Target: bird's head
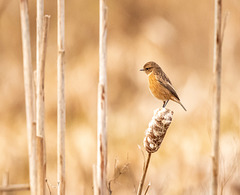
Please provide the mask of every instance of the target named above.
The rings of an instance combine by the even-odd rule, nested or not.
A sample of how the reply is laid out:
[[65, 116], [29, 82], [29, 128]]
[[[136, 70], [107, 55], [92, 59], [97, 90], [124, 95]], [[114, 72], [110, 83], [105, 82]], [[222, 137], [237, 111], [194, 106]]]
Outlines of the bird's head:
[[147, 62], [143, 67], [144, 68], [139, 70], [142, 71], [143, 71], [148, 75], [155, 70], [160, 69], [161, 69], [159, 65], [154, 62], [150, 61], [151, 62]]

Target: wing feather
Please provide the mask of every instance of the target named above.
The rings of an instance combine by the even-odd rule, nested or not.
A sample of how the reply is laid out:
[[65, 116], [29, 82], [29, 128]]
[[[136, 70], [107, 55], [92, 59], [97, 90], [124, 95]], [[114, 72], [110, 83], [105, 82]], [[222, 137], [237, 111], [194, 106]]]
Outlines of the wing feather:
[[170, 91], [174, 97], [178, 100], [180, 100], [175, 90], [172, 86], [172, 84], [170, 80], [162, 70], [161, 73], [162, 74], [154, 74], [155, 77], [161, 85]]

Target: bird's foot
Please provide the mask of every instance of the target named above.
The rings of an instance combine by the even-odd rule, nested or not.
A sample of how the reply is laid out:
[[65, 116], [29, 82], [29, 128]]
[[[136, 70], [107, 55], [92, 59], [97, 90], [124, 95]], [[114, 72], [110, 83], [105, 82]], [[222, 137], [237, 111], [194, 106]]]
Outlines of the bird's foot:
[[165, 108], [169, 100], [165, 100], [167, 101], [163, 101], [163, 108]]

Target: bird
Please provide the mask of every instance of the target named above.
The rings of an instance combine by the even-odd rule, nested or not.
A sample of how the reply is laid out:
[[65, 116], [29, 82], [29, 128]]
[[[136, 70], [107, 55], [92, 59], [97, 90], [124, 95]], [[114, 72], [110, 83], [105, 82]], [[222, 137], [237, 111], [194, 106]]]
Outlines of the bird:
[[152, 95], [157, 98], [161, 100], [163, 100], [163, 108], [165, 108], [169, 100], [171, 100], [181, 105], [184, 110], [187, 111], [186, 109], [181, 102], [170, 80], [167, 75], [163, 72], [162, 68], [156, 63], [152, 61], [148, 62], [147, 62], [140, 71], [144, 71], [147, 74], [148, 78], [148, 83], [149, 89]]

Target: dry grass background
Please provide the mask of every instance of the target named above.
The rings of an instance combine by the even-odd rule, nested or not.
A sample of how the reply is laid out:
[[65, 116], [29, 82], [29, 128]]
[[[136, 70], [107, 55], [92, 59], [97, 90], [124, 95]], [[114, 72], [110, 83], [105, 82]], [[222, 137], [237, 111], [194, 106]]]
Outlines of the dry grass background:
[[[147, 61], [153, 60], [160, 64], [164, 70], [169, 76], [188, 112], [175, 103], [170, 102], [167, 106], [175, 112], [172, 124], [159, 151], [152, 157], [146, 181], [152, 183], [148, 194], [209, 194], [211, 155], [211, 126], [213, 35], [213, 1], [204, 0], [200, 1], [135, 1], [123, 0], [121, 1], [108, 1], [108, 100], [108, 180], [114, 179], [120, 173], [122, 174], [110, 183], [114, 194], [134, 194], [142, 171], [143, 156], [137, 145], [142, 145], [145, 130], [153, 114], [153, 110], [163, 104], [151, 96], [147, 87], [146, 75], [138, 71]], [[98, 1], [66, 1], [66, 104], [67, 108], [66, 119], [66, 194], [92, 194], [92, 166], [96, 161], [96, 123], [98, 68]], [[4, 1], [0, 0], [0, 124], [0, 176], [7, 169], [10, 173], [10, 183], [28, 183], [27, 138], [25, 112], [20, 22], [18, 1], [14, 0]], [[220, 186], [225, 194], [237, 194], [236, 190], [239, 186], [240, 169], [239, 164], [240, 156], [239, 152], [240, 142], [240, 105], [238, 101], [240, 94], [239, 64], [240, 60], [240, 2], [237, 0], [223, 1], [223, 13], [229, 12], [223, 47], [222, 100], [220, 151]], [[56, 87], [57, 77], [57, 40], [56, 15], [57, 10], [55, 1], [45, 1], [45, 13], [51, 15], [46, 64], [46, 126], [47, 166], [47, 177], [51, 187], [52, 194], [56, 194], [56, 134], [57, 92]], [[36, 38], [35, 34], [36, 11], [35, 2], [29, 0], [32, 49], [33, 62], [35, 62]], [[11, 194], [29, 194], [29, 192], [19, 192]]]

